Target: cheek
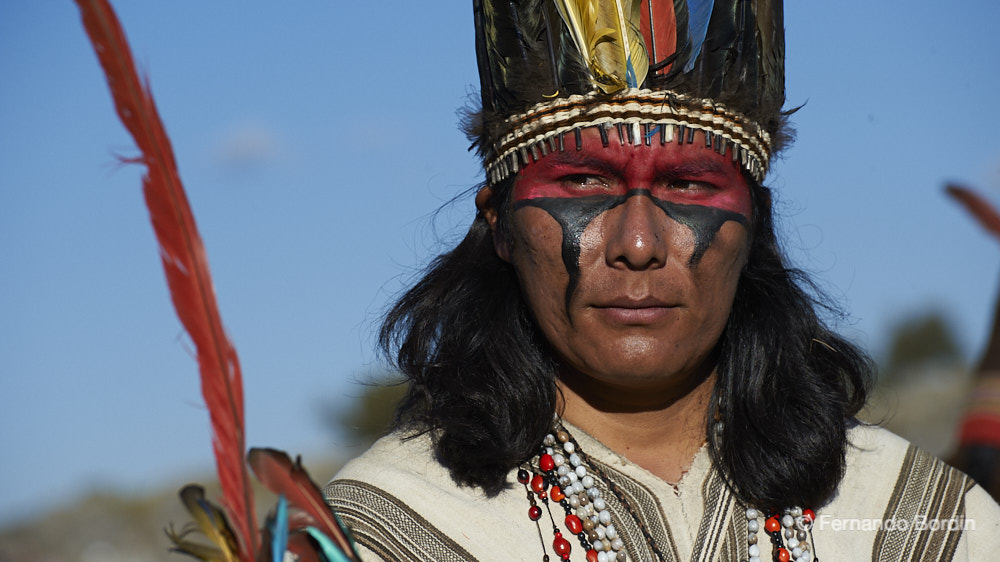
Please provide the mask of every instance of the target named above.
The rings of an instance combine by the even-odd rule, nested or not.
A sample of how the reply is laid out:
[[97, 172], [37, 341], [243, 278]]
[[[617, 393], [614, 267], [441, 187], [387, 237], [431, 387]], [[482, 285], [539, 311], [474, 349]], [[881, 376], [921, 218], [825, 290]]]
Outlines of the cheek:
[[543, 211], [533, 208], [526, 208], [516, 212], [512, 226], [513, 241], [512, 250], [512, 260], [523, 290], [534, 308], [550, 301], [560, 302], [568, 280], [568, 274], [562, 260], [562, 231], [558, 223]]
[[728, 309], [749, 255], [749, 236], [747, 230], [740, 224], [729, 222], [724, 224], [700, 263], [691, 269], [697, 285], [706, 289], [710, 288], [708, 297], [714, 297]]

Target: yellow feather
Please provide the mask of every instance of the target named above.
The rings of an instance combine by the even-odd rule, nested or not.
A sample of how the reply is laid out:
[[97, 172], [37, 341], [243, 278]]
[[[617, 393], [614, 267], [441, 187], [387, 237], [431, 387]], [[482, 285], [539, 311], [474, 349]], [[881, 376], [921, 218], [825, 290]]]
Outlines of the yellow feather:
[[641, 0], [629, 0], [626, 5], [631, 4], [630, 9], [625, 11], [628, 18], [627, 28], [628, 32], [626, 35], [629, 39], [629, 50], [636, 78], [637, 85], [641, 86], [645, 80], [648, 73], [649, 65], [649, 56], [641, 30]]
[[554, 0], [560, 15], [566, 24], [577, 47], [590, 70], [594, 84], [606, 93], [614, 93], [627, 87], [627, 63], [630, 55], [636, 76], [636, 83], [641, 84], [648, 72], [649, 61], [639, 26], [640, 10], [640, 0]]
[[181, 533], [175, 534], [168, 533], [176, 548], [195, 557], [211, 562], [238, 562], [236, 539], [223, 512], [204, 498], [204, 490], [198, 485], [188, 485], [183, 488], [179, 494], [184, 505], [193, 518], [198, 530], [208, 538], [214, 546], [200, 545], [182, 539], [194, 529], [188, 527]]

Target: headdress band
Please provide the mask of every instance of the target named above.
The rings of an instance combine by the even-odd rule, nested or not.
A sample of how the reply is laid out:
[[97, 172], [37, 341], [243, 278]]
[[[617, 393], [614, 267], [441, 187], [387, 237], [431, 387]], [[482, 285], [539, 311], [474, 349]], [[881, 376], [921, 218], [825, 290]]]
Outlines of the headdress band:
[[[728, 152], [758, 181], [763, 181], [770, 155], [770, 135], [755, 123], [711, 100], [698, 98], [668, 91], [629, 89], [610, 97], [598, 94], [575, 95], [538, 104], [522, 114], [510, 116], [487, 157], [485, 166], [489, 183], [495, 184], [514, 174], [521, 168], [551, 151], [563, 149], [562, 135], [576, 129], [593, 126], [626, 125], [632, 129], [634, 137], [648, 140], [659, 132], [660, 142], [684, 141], [682, 130], [704, 132], [707, 146], [724, 155]], [[675, 136], [674, 127], [679, 129]]]

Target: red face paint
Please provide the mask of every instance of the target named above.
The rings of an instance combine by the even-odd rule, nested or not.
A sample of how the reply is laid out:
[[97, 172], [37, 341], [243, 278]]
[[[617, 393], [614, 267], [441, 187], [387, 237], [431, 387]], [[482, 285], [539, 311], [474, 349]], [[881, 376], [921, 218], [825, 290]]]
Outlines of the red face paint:
[[613, 139], [605, 148], [592, 130], [586, 130], [578, 150], [568, 145], [565, 151], [552, 153], [525, 167], [521, 172], [514, 191], [514, 200], [583, 197], [599, 195], [620, 196], [633, 189], [645, 189], [656, 199], [677, 204], [707, 206], [738, 213], [749, 219], [751, 208], [749, 191], [738, 166], [728, 157], [706, 148], [698, 141], [692, 144], [622, 144]]

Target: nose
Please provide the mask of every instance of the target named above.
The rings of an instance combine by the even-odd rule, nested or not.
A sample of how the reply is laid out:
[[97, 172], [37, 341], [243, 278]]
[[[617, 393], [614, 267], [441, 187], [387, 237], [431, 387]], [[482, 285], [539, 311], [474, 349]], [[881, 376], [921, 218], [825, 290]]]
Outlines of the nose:
[[633, 270], [655, 269], [664, 266], [667, 260], [668, 226], [666, 213], [656, 205], [648, 195], [639, 193], [628, 197], [624, 203], [616, 209], [612, 209], [605, 224], [606, 248], [606, 259], [612, 267], [625, 268]]

